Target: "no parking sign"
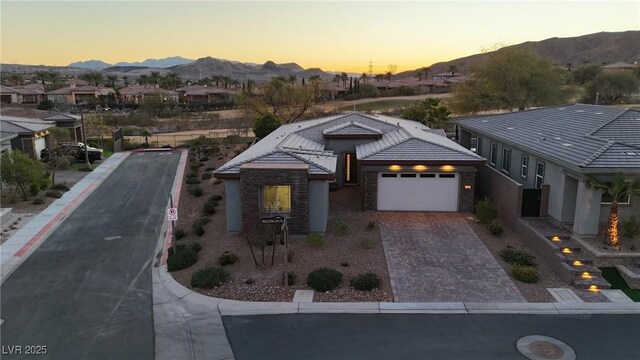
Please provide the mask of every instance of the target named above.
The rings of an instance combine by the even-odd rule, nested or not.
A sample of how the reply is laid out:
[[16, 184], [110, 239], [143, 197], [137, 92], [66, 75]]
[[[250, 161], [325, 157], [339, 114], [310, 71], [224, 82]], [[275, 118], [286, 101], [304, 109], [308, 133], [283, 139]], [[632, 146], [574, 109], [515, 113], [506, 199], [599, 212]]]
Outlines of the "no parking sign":
[[177, 208], [169, 208], [167, 211], [168, 220], [171, 221], [177, 221], [178, 219], [178, 213]]

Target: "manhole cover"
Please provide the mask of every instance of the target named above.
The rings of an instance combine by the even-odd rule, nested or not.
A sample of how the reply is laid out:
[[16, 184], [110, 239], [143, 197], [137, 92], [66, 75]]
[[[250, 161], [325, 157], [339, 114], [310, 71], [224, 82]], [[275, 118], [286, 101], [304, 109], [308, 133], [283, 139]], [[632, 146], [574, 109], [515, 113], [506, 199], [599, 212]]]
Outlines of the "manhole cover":
[[575, 352], [566, 344], [554, 338], [540, 335], [531, 335], [520, 338], [517, 342], [516, 346], [518, 351], [527, 358], [533, 360], [548, 360], [552, 359], [559, 360], [575, 360], [576, 358]]

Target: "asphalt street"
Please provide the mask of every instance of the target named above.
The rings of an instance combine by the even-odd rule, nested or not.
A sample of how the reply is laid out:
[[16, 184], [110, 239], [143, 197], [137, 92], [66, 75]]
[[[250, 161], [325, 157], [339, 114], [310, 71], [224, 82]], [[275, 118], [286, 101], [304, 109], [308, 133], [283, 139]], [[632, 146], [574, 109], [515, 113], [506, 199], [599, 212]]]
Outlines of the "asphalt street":
[[529, 335], [540, 335], [553, 337], [569, 345], [575, 352], [578, 360], [640, 360], [640, 315], [548, 315], [464, 314], [446, 315], [424, 314], [289, 314], [285, 315], [225, 316], [223, 320], [236, 360], [271, 359], [285, 360], [344, 359], [354, 360], [361, 359], [404, 359], [438, 360], [455, 359], [517, 360], [526, 358], [517, 351], [515, 344], [519, 338]]
[[[1, 287], [1, 318], [5, 321], [0, 327], [3, 359], [23, 358], [26, 346], [47, 346], [47, 355], [32, 357], [40, 359], [154, 359], [154, 331], [153, 327], [151, 266], [180, 156], [180, 152], [158, 153], [132, 153], [49, 237], [15, 272]], [[21, 345], [23, 356], [7, 355], [15, 347]]]

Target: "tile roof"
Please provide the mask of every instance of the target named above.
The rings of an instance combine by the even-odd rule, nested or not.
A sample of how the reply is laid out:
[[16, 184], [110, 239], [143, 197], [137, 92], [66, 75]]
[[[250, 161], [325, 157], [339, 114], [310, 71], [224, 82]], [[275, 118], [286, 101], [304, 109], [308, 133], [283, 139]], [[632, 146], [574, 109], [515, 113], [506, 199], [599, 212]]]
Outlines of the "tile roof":
[[178, 92], [170, 90], [168, 90], [152, 85], [147, 86], [143, 85], [133, 85], [119, 90], [120, 94], [125, 95], [158, 94], [158, 93], [171, 96], [175, 96], [178, 95]]
[[366, 125], [356, 121], [349, 121], [338, 124], [330, 128], [327, 128], [322, 131], [323, 135], [381, 135], [382, 131], [378, 129], [371, 126]]
[[340, 115], [283, 125], [214, 172], [221, 174], [239, 173], [241, 165], [249, 163], [300, 163], [309, 165], [309, 174], [336, 174], [337, 157], [332, 151], [324, 150], [328, 140], [324, 138], [323, 134], [334, 134], [341, 131], [359, 131], [383, 136], [378, 140], [374, 140], [356, 146], [358, 159], [371, 160], [395, 160], [480, 161], [484, 159], [445, 137], [443, 131], [430, 129], [418, 122], [382, 116], [365, 115], [358, 113], [348, 113]]
[[98, 93], [102, 95], [107, 95], [114, 92], [114, 90], [110, 88], [102, 87], [97, 87], [86, 85], [79, 86], [69, 86], [47, 92], [47, 94], [52, 95], [69, 95], [73, 93]]
[[640, 169], [640, 156], [626, 155], [627, 152], [640, 151], [640, 111], [613, 107], [579, 104], [573, 104], [497, 115], [477, 117], [457, 121], [459, 126], [537, 154], [549, 159], [558, 161], [576, 169], [631, 168]]
[[0, 129], [3, 133], [24, 134], [29, 134], [45, 130], [55, 126], [51, 123], [50, 123], [37, 119], [22, 118], [9, 116], [0, 115]]

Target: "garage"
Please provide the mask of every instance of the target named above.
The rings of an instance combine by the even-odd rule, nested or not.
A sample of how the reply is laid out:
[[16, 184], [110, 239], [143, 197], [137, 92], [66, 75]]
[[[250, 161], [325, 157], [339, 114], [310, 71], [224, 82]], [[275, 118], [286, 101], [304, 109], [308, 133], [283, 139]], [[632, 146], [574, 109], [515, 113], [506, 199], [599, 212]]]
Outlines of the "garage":
[[34, 140], [35, 154], [36, 158], [39, 159], [40, 159], [41, 155], [41, 150], [45, 149], [46, 147], [46, 142], [44, 137], [42, 137]]
[[387, 211], [458, 211], [459, 187], [460, 177], [458, 173], [387, 173], [383, 172], [378, 174], [377, 203], [378, 210]]

